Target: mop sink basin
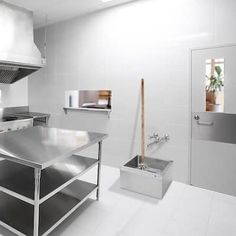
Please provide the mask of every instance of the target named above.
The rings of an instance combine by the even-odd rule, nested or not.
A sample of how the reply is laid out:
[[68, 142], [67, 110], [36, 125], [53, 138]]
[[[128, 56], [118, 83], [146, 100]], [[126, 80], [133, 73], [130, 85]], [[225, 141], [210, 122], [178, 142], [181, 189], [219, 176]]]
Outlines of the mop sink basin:
[[144, 165], [144, 169], [140, 169], [140, 157], [141, 156], [137, 155], [124, 164], [120, 169], [120, 187], [127, 190], [150, 196], [155, 198], [162, 199], [172, 181], [173, 161], [169, 161], [158, 159], [147, 157], [145, 157]]

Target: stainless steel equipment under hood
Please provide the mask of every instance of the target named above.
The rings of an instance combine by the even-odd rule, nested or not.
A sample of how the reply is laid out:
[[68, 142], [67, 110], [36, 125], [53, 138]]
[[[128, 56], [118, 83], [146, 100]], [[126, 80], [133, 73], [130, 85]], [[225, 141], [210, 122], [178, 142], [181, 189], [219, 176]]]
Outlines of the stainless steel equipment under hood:
[[0, 0], [0, 62], [0, 83], [10, 84], [15, 82], [42, 68], [45, 64], [45, 60], [41, 56], [41, 54], [34, 42], [33, 29], [33, 13], [25, 9], [5, 2]]

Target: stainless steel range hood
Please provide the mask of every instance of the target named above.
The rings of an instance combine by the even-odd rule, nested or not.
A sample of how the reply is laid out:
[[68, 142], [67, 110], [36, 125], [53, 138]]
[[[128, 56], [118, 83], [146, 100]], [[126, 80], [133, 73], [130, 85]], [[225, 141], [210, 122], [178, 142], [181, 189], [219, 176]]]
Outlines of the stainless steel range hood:
[[33, 13], [27, 10], [13, 5], [0, 0], [0, 83], [10, 84], [15, 82], [42, 68], [45, 64], [45, 60], [41, 58], [41, 54], [34, 42], [33, 35]]

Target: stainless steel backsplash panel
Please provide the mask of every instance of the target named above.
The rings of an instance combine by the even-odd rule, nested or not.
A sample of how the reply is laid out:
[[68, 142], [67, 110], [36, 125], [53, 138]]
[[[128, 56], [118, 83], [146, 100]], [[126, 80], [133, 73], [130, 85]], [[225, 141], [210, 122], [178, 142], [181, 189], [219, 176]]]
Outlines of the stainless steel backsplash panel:
[[29, 106], [21, 106], [17, 107], [6, 107], [0, 108], [0, 120], [3, 117], [17, 113], [24, 112], [28, 112], [29, 110]]
[[236, 114], [219, 113], [209, 112], [195, 112], [193, 113], [192, 114], [192, 139], [197, 140], [204, 140], [220, 142], [227, 143], [236, 144]]

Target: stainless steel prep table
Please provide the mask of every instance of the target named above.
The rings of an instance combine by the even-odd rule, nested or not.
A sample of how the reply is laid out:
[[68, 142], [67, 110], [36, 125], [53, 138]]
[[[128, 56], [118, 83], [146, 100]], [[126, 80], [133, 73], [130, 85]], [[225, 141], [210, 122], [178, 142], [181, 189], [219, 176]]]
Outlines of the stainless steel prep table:
[[[99, 200], [99, 185], [101, 162], [102, 141], [108, 136], [105, 134], [82, 131], [65, 130], [61, 129], [44, 127], [34, 127], [26, 129], [0, 134], [0, 156], [5, 158], [0, 164], [0, 224], [18, 235], [31, 235], [35, 236], [42, 235], [47, 235], [54, 229], [73, 212], [96, 191]], [[96, 159], [75, 155], [78, 152], [98, 142], [98, 155]], [[98, 167], [96, 184], [86, 182], [77, 179], [94, 166]]]

